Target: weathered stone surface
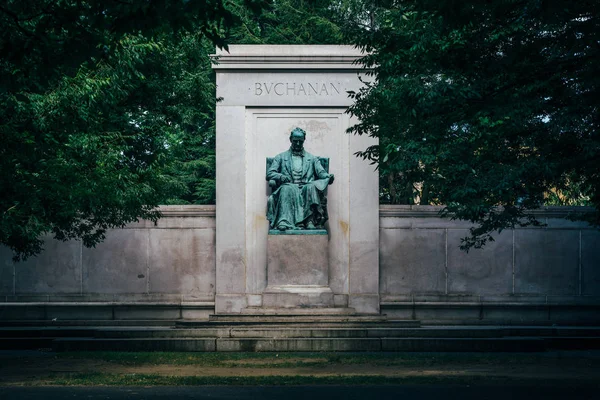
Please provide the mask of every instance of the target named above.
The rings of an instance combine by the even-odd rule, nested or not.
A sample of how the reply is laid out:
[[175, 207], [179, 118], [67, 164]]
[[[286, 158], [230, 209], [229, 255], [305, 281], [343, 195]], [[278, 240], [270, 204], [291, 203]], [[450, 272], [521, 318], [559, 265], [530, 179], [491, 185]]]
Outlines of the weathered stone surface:
[[483, 249], [472, 249], [467, 253], [459, 248], [461, 238], [469, 236], [469, 231], [460, 229], [449, 229], [448, 234], [448, 293], [492, 294], [512, 294], [513, 281], [512, 276], [513, 262], [512, 258], [513, 235], [512, 231], [506, 231], [494, 235], [495, 241], [487, 243]]
[[380, 294], [440, 293], [444, 293], [446, 288], [445, 257], [446, 242], [445, 229], [418, 229], [414, 230], [402, 229], [382, 229], [380, 233]]
[[[379, 180], [374, 178], [374, 166], [357, 157], [350, 157], [350, 184], [352, 189], [349, 207], [350, 222], [349, 277], [349, 305], [361, 313], [379, 313], [379, 226]], [[350, 151], [353, 154], [377, 143], [366, 135], [360, 135], [350, 142]], [[351, 123], [358, 123], [354, 119]]]
[[41, 305], [30, 304], [20, 304], [17, 306], [13, 306], [0, 303], [0, 319], [3, 320], [44, 320], [46, 317], [46, 313], [45, 306]]
[[499, 304], [497, 305], [486, 305], [482, 310], [482, 316], [484, 320], [495, 321], [501, 321], [512, 324], [526, 325], [535, 322], [541, 322], [548, 321], [549, 312], [546, 306], [538, 304], [531, 304], [511, 305]]
[[259, 105], [268, 106], [306, 106], [313, 107], [317, 106], [328, 107], [333, 104], [347, 106], [353, 104], [347, 94], [347, 90], [356, 90], [361, 86], [356, 72], [319, 72], [310, 74], [293, 72], [270, 72], [264, 73], [247, 74], [236, 72], [227, 73], [228, 84], [218, 84], [217, 97], [223, 97], [223, 106], [236, 106], [240, 105], [255, 106]]
[[14, 294], [14, 264], [12, 260], [12, 253], [9, 248], [4, 246], [0, 246], [0, 295], [10, 295]]
[[414, 317], [416, 320], [435, 321], [445, 321], [449, 320], [468, 321], [477, 321], [480, 317], [480, 308], [475, 304], [449, 304], [439, 303], [435, 304], [419, 303], [414, 306]]
[[214, 297], [215, 289], [215, 231], [211, 229], [156, 229], [149, 232], [149, 292], [154, 293], [177, 293], [188, 298], [199, 297], [203, 298]]
[[217, 340], [217, 351], [247, 351], [251, 352], [272, 351], [309, 351], [313, 352], [326, 351], [381, 351], [380, 338], [279, 338], [275, 339], [269, 338], [224, 338]]
[[[283, 148], [289, 147], [289, 131], [297, 125], [307, 131], [306, 148], [309, 153], [330, 158], [329, 170], [336, 176], [334, 184], [327, 188], [329, 220], [327, 227], [330, 238], [329, 246], [330, 270], [329, 276], [331, 287], [341, 293], [348, 292], [348, 269], [349, 225], [348, 204], [349, 178], [347, 165], [349, 136], [343, 133], [343, 109], [293, 109], [285, 110], [279, 109], [248, 109], [248, 118], [252, 123], [246, 138], [247, 163], [245, 196], [246, 218], [245, 224], [246, 290], [250, 293], [257, 294], [262, 292], [267, 284], [267, 235], [269, 227], [266, 217], [268, 189], [265, 177], [265, 158], [278, 153]], [[229, 219], [229, 224], [240, 224], [240, 222]]]
[[21, 294], [32, 293], [41, 294], [64, 293], [81, 293], [81, 281], [82, 277], [81, 262], [81, 243], [77, 241], [62, 242], [47, 238], [44, 243], [45, 251], [35, 257], [31, 257], [26, 261], [17, 264], [15, 270], [15, 294]]
[[380, 309], [380, 303], [378, 294], [359, 294], [351, 293], [349, 296], [349, 307], [355, 310], [359, 313], [366, 314], [375, 314], [379, 313]]
[[215, 339], [185, 338], [170, 339], [156, 338], [130, 339], [100, 339], [78, 338], [59, 338], [52, 343], [54, 351], [144, 351], [191, 351], [212, 352], [216, 350]]
[[273, 309], [281, 310], [299, 308], [307, 309], [315, 306], [315, 313], [319, 311], [317, 307], [332, 307], [334, 304], [334, 296], [330, 288], [323, 286], [303, 286], [291, 285], [285, 286], [280, 286], [274, 287], [268, 286], [262, 296], [262, 306]]
[[156, 320], [156, 319], [160, 320], [164, 319], [169, 320], [174, 320], [182, 318], [181, 312], [181, 308], [177, 306], [165, 305], [164, 306], [158, 305], [150, 305], [146, 306], [138, 304], [136, 305], [126, 305], [114, 307], [114, 319], [121, 320]]
[[335, 295], [334, 296], [334, 306], [337, 307], [348, 307], [348, 295], [342, 294], [337, 294]]
[[248, 306], [253, 307], [258, 307], [262, 306], [262, 295], [247, 295], [247, 298]]
[[600, 296], [600, 231], [594, 230], [581, 230], [581, 255], [582, 277], [582, 294], [588, 296]]
[[[216, 229], [216, 263], [219, 267], [219, 273], [216, 277], [216, 289], [218, 294], [244, 296], [246, 287], [246, 253], [244, 225], [246, 221], [244, 192], [245, 182], [245, 145], [244, 128], [246, 112], [244, 106], [234, 107], [217, 106], [216, 113], [217, 132], [216, 141], [216, 150], [218, 155], [216, 159], [216, 178], [218, 183], [216, 189], [217, 206], [216, 225], [220, 228]], [[226, 305], [219, 305], [220, 298], [216, 297], [217, 309], [231, 309]]]
[[[298, 126], [307, 132], [307, 152], [330, 159], [329, 172], [335, 174], [335, 182], [328, 190], [329, 221], [326, 227], [329, 233], [329, 285], [335, 294], [350, 294], [350, 276], [356, 277], [354, 291], [368, 291], [369, 296], [377, 293], [378, 275], [371, 273], [359, 275], [365, 266], [377, 265], [377, 193], [378, 181], [376, 171], [363, 160], [356, 160], [352, 153], [376, 142], [371, 138], [346, 135], [345, 130], [355, 121], [344, 112], [350, 101], [346, 92], [361, 85], [353, 60], [360, 54], [356, 49], [346, 46], [232, 46], [220, 59], [221, 64], [216, 66], [218, 95], [225, 99], [217, 105], [217, 208], [233, 211], [217, 214], [217, 310], [232, 308], [219, 306], [219, 295], [261, 294], [267, 286], [267, 239], [268, 223], [266, 219], [267, 183], [264, 179], [265, 157], [273, 156], [289, 146], [289, 131]], [[351, 200], [355, 218], [352, 222], [350, 216]], [[240, 118], [237, 109], [243, 110], [246, 118]], [[229, 259], [222, 267], [223, 254]], [[219, 233], [223, 225], [229, 233]], [[245, 179], [238, 181], [240, 174], [245, 174]]]
[[328, 285], [328, 233], [322, 230], [320, 235], [268, 235], [268, 286], [291, 285], [315, 285], [324, 286]]
[[84, 320], [88, 321], [95, 320], [109, 320], [113, 319], [113, 307], [100, 305], [96, 306], [79, 306], [75, 303], [71, 306], [55, 306], [49, 303], [45, 307], [45, 312], [44, 319], [49, 320], [55, 319], [59, 321], [70, 320]]
[[208, 321], [210, 315], [214, 313], [214, 309], [209, 310], [193, 309], [189, 309], [183, 308], [181, 314], [181, 318], [184, 319], [189, 319], [199, 321]]
[[244, 308], [248, 306], [247, 300], [247, 296], [243, 294], [215, 294], [215, 313], [240, 313]]
[[[357, 77], [359, 66], [352, 62], [361, 56], [361, 52], [349, 46], [332, 45], [310, 46], [271, 45], [265, 46], [230, 45], [228, 51], [216, 51], [220, 62], [213, 67], [217, 70], [217, 96], [223, 98], [222, 105], [261, 106], [308, 106], [313, 107], [348, 106], [353, 103], [346, 93], [350, 90], [356, 91], [363, 85]], [[365, 80], [371, 78], [361, 74]]]
[[578, 290], [579, 268], [579, 232], [575, 230], [518, 229], [515, 232], [515, 293], [524, 293], [556, 295], [561, 294], [577, 294]]
[[113, 230], [108, 232], [104, 242], [91, 249], [83, 248], [83, 293], [147, 293], [148, 289], [149, 259], [149, 231], [145, 229], [128, 229], [126, 230]]

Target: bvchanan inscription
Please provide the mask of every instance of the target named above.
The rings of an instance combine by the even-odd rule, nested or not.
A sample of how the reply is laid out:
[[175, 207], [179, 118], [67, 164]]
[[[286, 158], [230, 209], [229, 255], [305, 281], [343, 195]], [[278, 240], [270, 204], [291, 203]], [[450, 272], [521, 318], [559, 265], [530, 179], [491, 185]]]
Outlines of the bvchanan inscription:
[[330, 96], [339, 94], [342, 92], [341, 83], [328, 83], [322, 82], [308, 83], [286, 82], [255, 82], [254, 89], [254, 94], [257, 96], [269, 95], [274, 94], [278, 96]]

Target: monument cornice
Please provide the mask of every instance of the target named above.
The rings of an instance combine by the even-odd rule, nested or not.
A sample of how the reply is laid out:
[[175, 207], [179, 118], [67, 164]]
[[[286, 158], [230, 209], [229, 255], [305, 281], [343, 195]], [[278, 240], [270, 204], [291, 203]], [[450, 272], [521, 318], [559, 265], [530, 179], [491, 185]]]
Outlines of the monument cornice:
[[[380, 205], [379, 213], [379, 217], [421, 218], [439, 218], [441, 211], [446, 207], [442, 206], [416, 205]], [[527, 212], [539, 218], [565, 218], [570, 216], [591, 213], [596, 209], [592, 207], [572, 206], [546, 206], [538, 209], [528, 210]]]
[[156, 209], [161, 213], [162, 217], [215, 217], [216, 209], [215, 205], [161, 205]]
[[254, 70], [267, 69], [271, 70], [278, 69], [286, 70], [291, 69], [336, 70], [360, 70], [364, 68], [357, 62], [364, 53], [350, 45], [329, 45], [319, 46], [297, 45], [230, 45], [229, 51], [221, 49], [211, 56], [213, 63], [213, 69], [220, 70], [232, 69], [237, 70]]

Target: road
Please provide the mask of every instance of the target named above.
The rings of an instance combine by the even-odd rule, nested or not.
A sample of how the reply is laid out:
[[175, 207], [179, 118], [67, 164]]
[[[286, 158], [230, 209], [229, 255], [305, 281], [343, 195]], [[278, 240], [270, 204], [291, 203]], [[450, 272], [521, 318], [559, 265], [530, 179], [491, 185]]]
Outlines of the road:
[[56, 400], [61, 399], [84, 400], [184, 400], [188, 399], [237, 400], [263, 399], [268, 400], [335, 400], [339, 399], [410, 400], [437, 400], [441, 399], [480, 400], [542, 400], [567, 399], [571, 400], [588, 399], [599, 399], [600, 384], [594, 387], [544, 386], [499, 386], [429, 385], [391, 385], [387, 386], [209, 386], [197, 387], [191, 386], [169, 387], [0, 387], [0, 400]]

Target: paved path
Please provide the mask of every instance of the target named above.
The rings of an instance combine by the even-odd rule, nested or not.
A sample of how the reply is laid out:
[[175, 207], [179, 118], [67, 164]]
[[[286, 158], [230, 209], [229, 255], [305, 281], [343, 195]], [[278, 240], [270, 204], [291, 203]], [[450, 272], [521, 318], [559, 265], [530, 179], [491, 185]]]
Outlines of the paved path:
[[367, 399], [380, 400], [433, 400], [446, 399], [475, 400], [561, 400], [598, 399], [600, 387], [536, 386], [489, 386], [413, 385], [391, 386], [258, 386], [246, 387], [242, 386], [166, 387], [0, 387], [0, 399], [5, 400], [57, 400], [67, 399], [72, 400], [157, 400], [161, 399], [176, 400], [199, 399], [222, 400], [248, 400], [252, 399], [279, 400], [299, 400], [303, 399], [314, 400], [363, 400]]

